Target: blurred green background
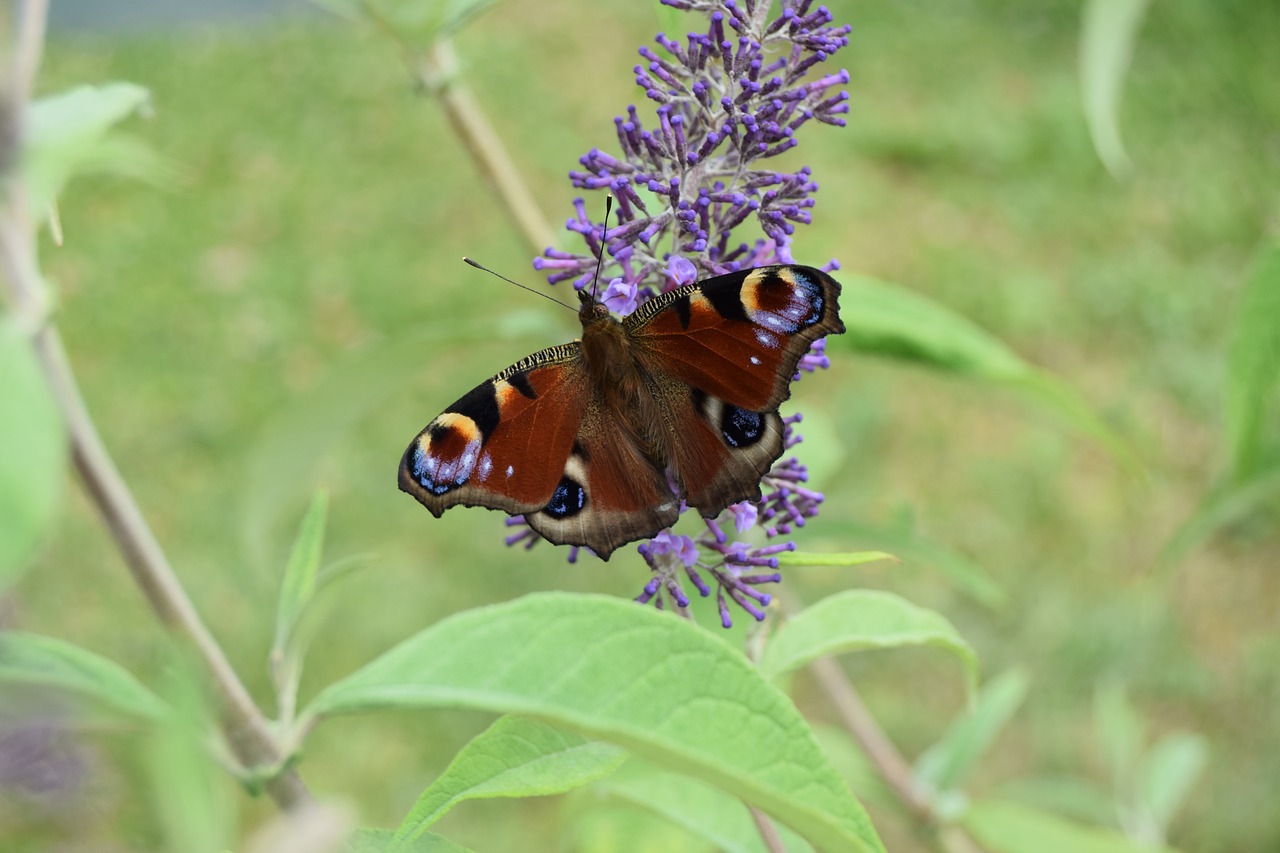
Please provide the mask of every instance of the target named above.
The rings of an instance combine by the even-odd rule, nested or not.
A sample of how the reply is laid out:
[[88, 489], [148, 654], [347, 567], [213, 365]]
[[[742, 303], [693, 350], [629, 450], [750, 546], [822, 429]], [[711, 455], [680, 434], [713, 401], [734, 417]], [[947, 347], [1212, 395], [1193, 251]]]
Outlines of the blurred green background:
[[[1280, 8], [1271, 2], [1168, 0], [1150, 9], [1126, 88], [1121, 122], [1135, 169], [1118, 182], [1096, 160], [1082, 116], [1076, 67], [1079, 3], [830, 2], [835, 21], [852, 23], [850, 128], [808, 127], [788, 165], [810, 164], [821, 187], [812, 226], [796, 234], [795, 257], [900, 282], [967, 316], [1078, 389], [1138, 450], [1150, 478], [1129, 477], [1107, 453], [1002, 390], [834, 350], [833, 370], [798, 383], [792, 405], [805, 413], [828, 502], [824, 516], [797, 538], [809, 550], [898, 549], [904, 536], [944, 553], [906, 552], [901, 567], [794, 571], [786, 585], [808, 601], [850, 585], [889, 588], [948, 615], [978, 650], [988, 676], [1019, 665], [1033, 676], [1030, 697], [975, 779], [977, 790], [1077, 774], [1108, 784], [1091, 717], [1095, 685], [1119, 679], [1156, 734], [1185, 728], [1208, 736], [1211, 762], [1170, 840], [1187, 850], [1280, 850], [1280, 580], [1274, 512], [1257, 515], [1158, 572], [1159, 551], [1201, 502], [1223, 468], [1221, 390], [1238, 291], [1260, 246], [1275, 233], [1280, 164]], [[154, 117], [127, 125], [175, 167], [160, 188], [103, 177], [74, 183], [61, 205], [64, 247], [45, 246], [45, 267], [60, 296], [59, 323], [98, 424], [194, 600], [261, 701], [267, 704], [274, 600], [292, 531], [317, 485], [332, 495], [327, 556], [372, 555], [312, 648], [303, 697], [447, 613], [548, 588], [636, 594], [648, 572], [635, 554], [566, 566], [562, 549], [507, 550], [501, 515], [470, 509], [435, 520], [394, 487], [393, 470], [407, 441], [448, 402], [519, 356], [576, 335], [573, 317], [460, 264], [462, 253], [535, 285], [528, 252], [431, 100], [414, 91], [394, 49], [371, 34], [314, 13], [297, 18], [103, 33], [61, 31], [50, 38], [40, 90], [126, 79], [153, 90]], [[640, 96], [629, 68], [660, 26], [650, 3], [506, 2], [457, 38], [463, 70], [554, 223], [571, 214], [568, 172], [584, 150], [615, 145], [612, 118]], [[153, 680], [162, 634], [75, 484], [53, 540], [13, 595], [7, 623], [85, 644]], [[393, 825], [459, 746], [488, 722], [481, 714], [447, 712], [328, 722], [308, 742], [301, 772], [316, 792], [354, 798], [366, 824]], [[69, 808], [14, 810], [0, 829], [0, 849], [148, 850], [158, 843], [140, 758], [127, 731], [88, 740], [88, 775]], [[924, 651], [854, 657], [846, 664], [884, 726], [910, 757], [932, 743], [965, 701], [954, 663]], [[562, 799], [466, 804], [438, 829], [478, 849], [557, 848]], [[1005, 590], [1002, 605], [977, 600], [938, 570], [964, 555]], [[891, 850], [916, 844], [891, 812], [872, 813]], [[833, 714], [803, 677], [796, 698], [813, 720]], [[270, 813], [269, 805], [244, 799], [246, 826]]]

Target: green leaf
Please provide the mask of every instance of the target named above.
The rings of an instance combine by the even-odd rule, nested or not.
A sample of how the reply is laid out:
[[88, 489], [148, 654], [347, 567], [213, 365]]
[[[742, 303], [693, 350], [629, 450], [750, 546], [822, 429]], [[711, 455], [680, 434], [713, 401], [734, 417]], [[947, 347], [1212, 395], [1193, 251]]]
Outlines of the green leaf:
[[589, 740], [575, 733], [562, 732], [543, 723], [505, 715], [463, 747], [440, 777], [422, 793], [397, 831], [388, 851], [407, 851], [411, 842], [420, 836], [455, 805], [467, 799], [544, 796], [563, 793], [606, 776], [618, 768], [627, 758], [625, 751], [614, 746]]
[[1271, 245], [1261, 253], [1244, 285], [1229, 353], [1226, 388], [1225, 415], [1231, 481], [1238, 483], [1253, 479], [1259, 472], [1259, 464], [1266, 450], [1264, 425], [1276, 422], [1268, 415], [1280, 369], [1280, 245]]
[[1099, 684], [1094, 697], [1094, 719], [1100, 750], [1110, 769], [1117, 799], [1126, 806], [1132, 805], [1135, 793], [1134, 787], [1137, 761], [1143, 745], [1145, 727], [1142, 720], [1129, 701], [1123, 684], [1116, 682]]
[[315, 495], [311, 505], [300, 527], [287, 564], [278, 601], [274, 650], [282, 653], [293, 636], [300, 616], [315, 592], [317, 575], [322, 552], [328, 501], [326, 492], [320, 489]]
[[97, 87], [81, 86], [33, 102], [30, 107], [23, 167], [31, 207], [40, 217], [45, 214], [65, 185], [75, 175], [90, 171], [123, 173], [137, 178], [161, 174], [170, 169], [143, 144], [111, 135], [112, 128], [126, 118], [145, 109], [150, 97], [147, 89], [130, 83], [116, 82]]
[[884, 560], [900, 562], [894, 555], [880, 551], [836, 553], [796, 552], [781, 553], [775, 556], [780, 566], [791, 567], [815, 567], [819, 566], [838, 567], [851, 567]]
[[707, 781], [761, 808], [823, 848], [846, 850], [879, 850], [883, 847], [863, 810], [818, 748], [805, 721], [787, 697], [766, 682], [747, 660], [718, 638], [680, 619], [610, 597], [551, 593], [457, 614], [418, 634], [315, 697], [309, 713], [324, 715], [387, 708], [467, 707], [536, 718], [614, 743], [653, 763]]
[[973, 803], [961, 822], [982, 848], [992, 853], [1163, 853], [1172, 853], [1171, 849], [1163, 846], [1140, 844], [1113, 830], [1079, 824], [1027, 806], [994, 800], [981, 800]]
[[1033, 369], [1003, 343], [968, 320], [935, 302], [901, 287], [856, 274], [842, 274], [842, 301], [858, 308], [845, 316], [846, 334], [828, 342], [828, 346], [850, 347], [861, 352], [912, 362], [950, 373], [993, 381], [1007, 381], [1024, 379]]
[[1224, 528], [1244, 520], [1280, 495], [1280, 459], [1268, 465], [1262, 465], [1249, 477], [1240, 481], [1224, 483], [1210, 493], [1192, 517], [1183, 523], [1162, 549], [1159, 560], [1160, 565], [1165, 568], [1175, 565], [1197, 546]]
[[1006, 672], [987, 682], [980, 691], [972, 711], [955, 719], [942, 738], [918, 758], [915, 767], [917, 781], [941, 793], [957, 789], [992, 744], [1024, 699], [1029, 685], [1029, 678], [1017, 669]]
[[902, 288], [861, 275], [842, 275], [842, 300], [858, 307], [845, 318], [847, 332], [827, 345], [852, 348], [865, 353], [898, 359], [964, 377], [1006, 385], [1059, 417], [1064, 423], [1103, 445], [1133, 472], [1140, 469], [1132, 450], [1071, 388], [1057, 378], [1025, 362], [1005, 344], [970, 321], [931, 300]]
[[[118, 664], [70, 643], [52, 638], [23, 632], [0, 632], [0, 685], [16, 688], [38, 688], [69, 695], [84, 703], [79, 710], [129, 716], [146, 720], [156, 720], [165, 713], [166, 705]], [[7, 692], [12, 696], [16, 691], [0, 691], [0, 696]]]
[[1123, 145], [1118, 119], [1124, 81], [1133, 53], [1137, 35], [1149, 0], [1086, 0], [1083, 11], [1080, 39], [1079, 68], [1085, 116], [1096, 153], [1109, 172], [1117, 177], [1127, 172], [1130, 164]]
[[889, 789], [870, 762], [862, 748], [854, 741], [847, 730], [835, 726], [816, 724], [813, 729], [824, 754], [829, 758], [848, 784], [851, 790], [861, 801], [883, 808], [893, 809], [901, 805], [897, 795]]
[[62, 418], [27, 339], [8, 318], [0, 318], [0, 401], [0, 446], [9, 449], [0, 455], [0, 591], [15, 579], [33, 555], [55, 518], [64, 482], [67, 446]]
[[921, 562], [944, 574], [956, 588], [986, 606], [994, 608], [1002, 606], [1007, 597], [1003, 589], [973, 560], [961, 553], [921, 536], [912, 530], [904, 527], [883, 527], [864, 524], [843, 518], [827, 518], [823, 528], [831, 532], [857, 537], [888, 548], [899, 557]]
[[806, 665], [819, 657], [863, 650], [927, 645], [939, 647], [954, 654], [966, 668], [967, 686], [971, 689], [976, 684], [978, 664], [976, 653], [941, 614], [917, 606], [892, 593], [870, 590], [848, 590], [821, 600], [788, 619], [770, 640], [759, 663], [760, 670], [767, 677], [772, 678]]
[[1117, 807], [1110, 791], [1090, 778], [1068, 775], [1040, 775], [1013, 779], [998, 784], [988, 791], [992, 798], [1047, 811], [1085, 823], [1114, 827], [1117, 819]]
[[[761, 853], [766, 850], [757, 827], [748, 809], [742, 801], [720, 790], [688, 777], [660, 770], [633, 759], [623, 768], [595, 786], [600, 793], [620, 799], [651, 812], [728, 853]], [[811, 851], [812, 847], [784, 827], [777, 827], [788, 851]]]
[[147, 735], [144, 751], [152, 788], [153, 810], [162, 829], [166, 849], [174, 853], [217, 853], [228, 849], [236, 835], [235, 797], [231, 779], [215, 762], [207, 746], [216, 728], [208, 718], [210, 702], [200, 683], [194, 658], [183, 660], [179, 658], [168, 670], [164, 693], [169, 710]]
[[1205, 737], [1192, 733], [1176, 733], [1167, 736], [1158, 742], [1145, 757], [1139, 771], [1140, 792], [1144, 805], [1162, 834], [1166, 834], [1173, 819], [1185, 801], [1208, 761], [1208, 746]]
[[[361, 828], [356, 831], [348, 841], [347, 850], [351, 853], [385, 853], [392, 849], [394, 834], [389, 830], [373, 828]], [[394, 848], [406, 853], [473, 853], [470, 849], [457, 844], [441, 836], [431, 833], [427, 833], [416, 838], [406, 846]]]

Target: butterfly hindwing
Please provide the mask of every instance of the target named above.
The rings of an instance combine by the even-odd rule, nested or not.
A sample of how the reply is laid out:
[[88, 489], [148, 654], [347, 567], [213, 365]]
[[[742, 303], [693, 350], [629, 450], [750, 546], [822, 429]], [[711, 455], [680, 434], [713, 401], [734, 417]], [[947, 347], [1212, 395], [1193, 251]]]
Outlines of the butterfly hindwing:
[[681, 440], [677, 445], [672, 467], [684, 489], [684, 499], [705, 517], [714, 517], [731, 504], [746, 500], [758, 500], [761, 495], [760, 481], [783, 451], [784, 425], [777, 411], [755, 412], [739, 408], [692, 388], [683, 407], [673, 401], [672, 408], [682, 425]]
[[562, 479], [552, 500], [539, 511], [525, 514], [525, 520], [533, 529], [552, 542], [585, 546], [604, 559], [622, 545], [654, 534], [675, 522], [680, 506], [663, 472], [640, 451], [638, 439], [629, 427], [612, 417], [600, 396], [596, 396], [588, 405]]
[[577, 341], [536, 352], [473, 389], [434, 419], [416, 437], [405, 452], [399, 470], [399, 485], [438, 517], [453, 505], [484, 506], [515, 514], [538, 510], [551, 500], [562, 477], [591, 392], [581, 378], [582, 368]]
[[775, 266], [735, 272], [682, 287], [655, 298], [624, 321], [638, 345], [641, 361], [663, 391], [664, 406], [678, 435], [670, 462], [687, 503], [712, 518], [729, 504], [760, 498], [760, 480], [783, 451], [784, 427], [776, 409], [787, 397], [799, 361], [817, 338], [845, 331], [838, 315], [839, 283], [818, 269], [796, 266]]

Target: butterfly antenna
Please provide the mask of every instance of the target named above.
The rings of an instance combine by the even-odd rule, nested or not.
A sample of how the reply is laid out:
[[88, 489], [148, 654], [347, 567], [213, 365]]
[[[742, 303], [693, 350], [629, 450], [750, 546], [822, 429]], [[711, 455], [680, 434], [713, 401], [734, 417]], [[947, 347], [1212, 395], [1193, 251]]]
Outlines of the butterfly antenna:
[[548, 294], [528, 286], [519, 283], [484, 266], [471, 258], [463, 257], [464, 262], [473, 267], [495, 276], [517, 287], [548, 299], [553, 302], [564, 307], [568, 308], [576, 313], [578, 309], [568, 304], [563, 302]]
[[598, 285], [605, 249], [605, 236], [607, 233], [607, 225], [613, 202], [613, 196], [609, 193], [606, 197], [606, 210], [604, 220], [602, 227], [601, 244], [592, 289], [592, 296], [595, 300], [598, 295]]

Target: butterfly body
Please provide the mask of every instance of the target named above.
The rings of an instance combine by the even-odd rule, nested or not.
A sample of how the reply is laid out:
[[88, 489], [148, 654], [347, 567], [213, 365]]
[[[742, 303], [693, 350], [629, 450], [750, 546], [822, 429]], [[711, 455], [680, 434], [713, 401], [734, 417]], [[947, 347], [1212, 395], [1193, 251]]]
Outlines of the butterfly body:
[[468, 393], [422, 429], [401, 458], [399, 485], [438, 517], [452, 505], [483, 506], [521, 515], [534, 530], [553, 543], [586, 546], [605, 559], [619, 546], [657, 533], [677, 520], [681, 500], [712, 518], [732, 503], [760, 498], [760, 480], [782, 452], [784, 427], [777, 407], [786, 399], [797, 364], [816, 338], [845, 331], [838, 315], [839, 283], [818, 269], [778, 265], [731, 273], [681, 287], [652, 299], [620, 322], [586, 294], [580, 294], [582, 339], [531, 354]]

